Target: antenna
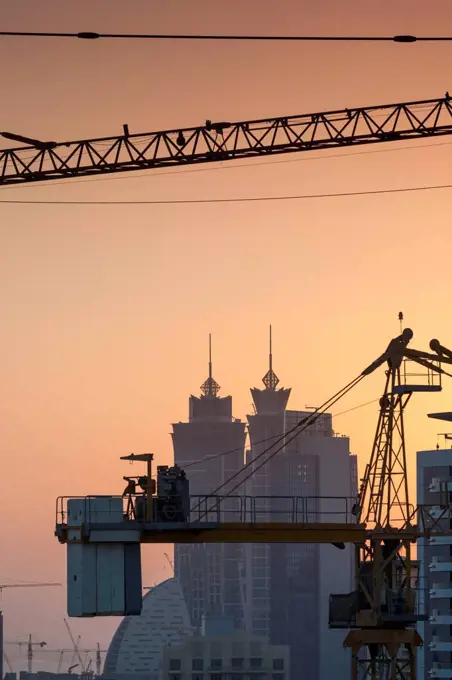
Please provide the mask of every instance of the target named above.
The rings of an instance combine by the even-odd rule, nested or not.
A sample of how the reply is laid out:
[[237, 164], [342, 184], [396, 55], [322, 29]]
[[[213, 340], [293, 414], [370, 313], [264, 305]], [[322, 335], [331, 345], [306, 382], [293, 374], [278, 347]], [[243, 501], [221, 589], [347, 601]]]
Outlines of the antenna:
[[400, 324], [400, 333], [404, 332], [403, 331], [403, 318], [404, 320], [403, 312], [400, 311], [398, 315], [398, 319]]
[[262, 380], [267, 390], [275, 391], [276, 388], [279, 382], [279, 380], [273, 370], [272, 357], [272, 327], [270, 324], [269, 329], [269, 369], [266, 374]]
[[272, 371], [272, 327], [270, 323], [269, 330], [269, 370]]
[[209, 334], [209, 380], [212, 380], [212, 355], [211, 348], [212, 350], [211, 343], [211, 334]]
[[215, 397], [217, 396], [220, 387], [213, 378], [212, 369], [212, 353], [211, 334], [209, 334], [209, 352], [208, 373], [208, 377], [201, 387], [201, 391], [204, 396]]

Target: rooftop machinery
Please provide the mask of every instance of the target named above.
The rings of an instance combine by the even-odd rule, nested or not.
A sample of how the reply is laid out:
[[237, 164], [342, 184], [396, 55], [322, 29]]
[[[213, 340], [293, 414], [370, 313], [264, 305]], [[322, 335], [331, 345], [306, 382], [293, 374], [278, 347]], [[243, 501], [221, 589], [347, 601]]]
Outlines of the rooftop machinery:
[[[124, 459], [147, 462], [147, 475], [136, 478], [127, 478], [128, 484], [122, 496], [108, 496], [61, 498], [57, 502], [56, 534], [60, 542], [68, 545], [68, 612], [73, 616], [140, 614], [141, 608], [141, 576], [140, 543], [276, 542], [331, 543], [340, 548], [346, 543], [355, 544], [356, 588], [353, 593], [331, 596], [329, 626], [350, 629], [343, 644], [353, 651], [353, 680], [357, 680], [360, 666], [368, 678], [384, 680], [416, 679], [416, 649], [422, 642], [414, 627], [420, 617], [416, 608], [416, 593], [411, 572], [411, 545], [418, 538], [437, 533], [452, 536], [451, 524], [440, 522], [451, 509], [449, 503], [436, 507], [410, 505], [408, 493], [404, 417], [405, 408], [414, 392], [440, 392], [442, 375], [450, 375], [440, 365], [452, 363], [452, 352], [435, 340], [430, 343], [430, 352], [407, 348], [414, 333], [406, 329], [390, 342], [385, 352], [334, 397], [335, 402], [372, 372], [385, 365], [385, 381], [372, 453], [363, 478], [358, 499], [338, 499], [342, 504], [336, 512], [335, 522], [323, 523], [315, 514], [308, 512], [307, 498], [287, 498], [289, 514], [280, 521], [266, 521], [256, 509], [255, 498], [244, 496], [217, 495], [189, 497], [189, 479], [179, 467], [158, 466], [156, 485], [152, 479], [151, 465], [153, 454], [132, 454]], [[329, 408], [333, 400], [329, 400], [323, 407], [308, 415], [282, 438], [287, 441], [303, 432]], [[427, 371], [419, 383], [419, 373], [409, 373], [413, 363]], [[264, 452], [270, 457], [275, 452], [273, 443]]]

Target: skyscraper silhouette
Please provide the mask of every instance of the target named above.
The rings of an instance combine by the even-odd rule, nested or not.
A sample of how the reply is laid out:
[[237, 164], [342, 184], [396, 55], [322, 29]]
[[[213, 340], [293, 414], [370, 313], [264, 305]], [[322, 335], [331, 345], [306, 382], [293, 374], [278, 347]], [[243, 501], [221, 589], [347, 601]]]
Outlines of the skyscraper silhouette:
[[[291, 672], [293, 680], [320, 680], [328, 676], [343, 680], [349, 677], [349, 659], [343, 650], [340, 631], [328, 631], [328, 601], [331, 593], [352, 590], [352, 557], [349, 549], [340, 552], [335, 547], [310, 544], [257, 544], [246, 547], [246, 600], [245, 619], [253, 632], [268, 635], [272, 644], [288, 644], [291, 649]], [[324, 499], [331, 496], [352, 498], [356, 493], [356, 456], [349, 456], [349, 438], [334, 436], [331, 414], [323, 414], [305, 431], [285, 445], [284, 449], [270, 458], [273, 451], [281, 446], [281, 440], [258, 461], [257, 466], [268, 457], [268, 462], [251, 477], [247, 490], [250, 495], [271, 497], [256, 499], [256, 506], [268, 521], [291, 521], [294, 498], [310, 521], [346, 521], [342, 512], [345, 508], [341, 500]], [[248, 416], [250, 442], [251, 446], [246, 458], [250, 462], [302, 419], [312, 415], [311, 411], [287, 411], [291, 389], [278, 388], [279, 380], [273, 369], [272, 342], [270, 326], [269, 368], [263, 379], [264, 389], [251, 388], [255, 413]]]
[[[191, 496], [211, 494], [229, 478], [243, 467], [245, 438], [245, 423], [232, 417], [232, 396], [218, 397], [220, 387], [213, 377], [212, 369], [211, 340], [209, 335], [209, 366], [208, 377], [202, 385], [200, 397], [191, 395], [189, 399], [189, 422], [174, 423], [172, 435], [175, 463], [185, 469], [189, 478]], [[179, 578], [193, 624], [200, 627], [203, 615], [221, 615], [233, 618], [237, 627], [243, 627], [243, 584], [241, 574], [243, 559], [243, 546], [235, 544], [175, 545], [175, 574]], [[227, 484], [220, 493], [224, 494], [228, 492]], [[231, 450], [228, 455], [216, 455]], [[200, 511], [206, 506], [201, 504]]]

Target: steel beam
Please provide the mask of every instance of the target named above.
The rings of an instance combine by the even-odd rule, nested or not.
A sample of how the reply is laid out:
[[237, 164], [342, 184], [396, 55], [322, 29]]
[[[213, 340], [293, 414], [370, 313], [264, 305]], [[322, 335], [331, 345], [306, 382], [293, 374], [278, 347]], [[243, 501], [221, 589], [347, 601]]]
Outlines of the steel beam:
[[338, 523], [290, 523], [276, 522], [252, 523], [228, 522], [217, 524], [205, 522], [199, 522], [187, 524], [175, 523], [146, 523], [134, 521], [126, 521], [121, 523], [101, 524], [88, 524], [77, 526], [57, 525], [56, 534], [61, 543], [85, 542], [90, 543], [117, 542], [126, 543], [128, 533], [132, 542], [149, 543], [321, 543], [350, 543], [363, 544], [366, 539], [365, 525]]

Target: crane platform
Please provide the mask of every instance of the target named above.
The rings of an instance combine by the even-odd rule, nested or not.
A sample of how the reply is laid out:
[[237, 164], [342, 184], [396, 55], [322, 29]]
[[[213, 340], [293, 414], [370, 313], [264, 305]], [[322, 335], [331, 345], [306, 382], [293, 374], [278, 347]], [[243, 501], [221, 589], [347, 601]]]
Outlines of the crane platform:
[[365, 525], [357, 523], [352, 511], [357, 499], [342, 497], [230, 496], [190, 496], [190, 513], [182, 520], [176, 516], [172, 517], [168, 509], [158, 512], [158, 498], [151, 499], [154, 505], [151, 522], [139, 514], [140, 494], [127, 497], [113, 496], [60, 497], [57, 502], [55, 535], [61, 543], [229, 543], [239, 542], [268, 543], [364, 543], [366, 539]]

